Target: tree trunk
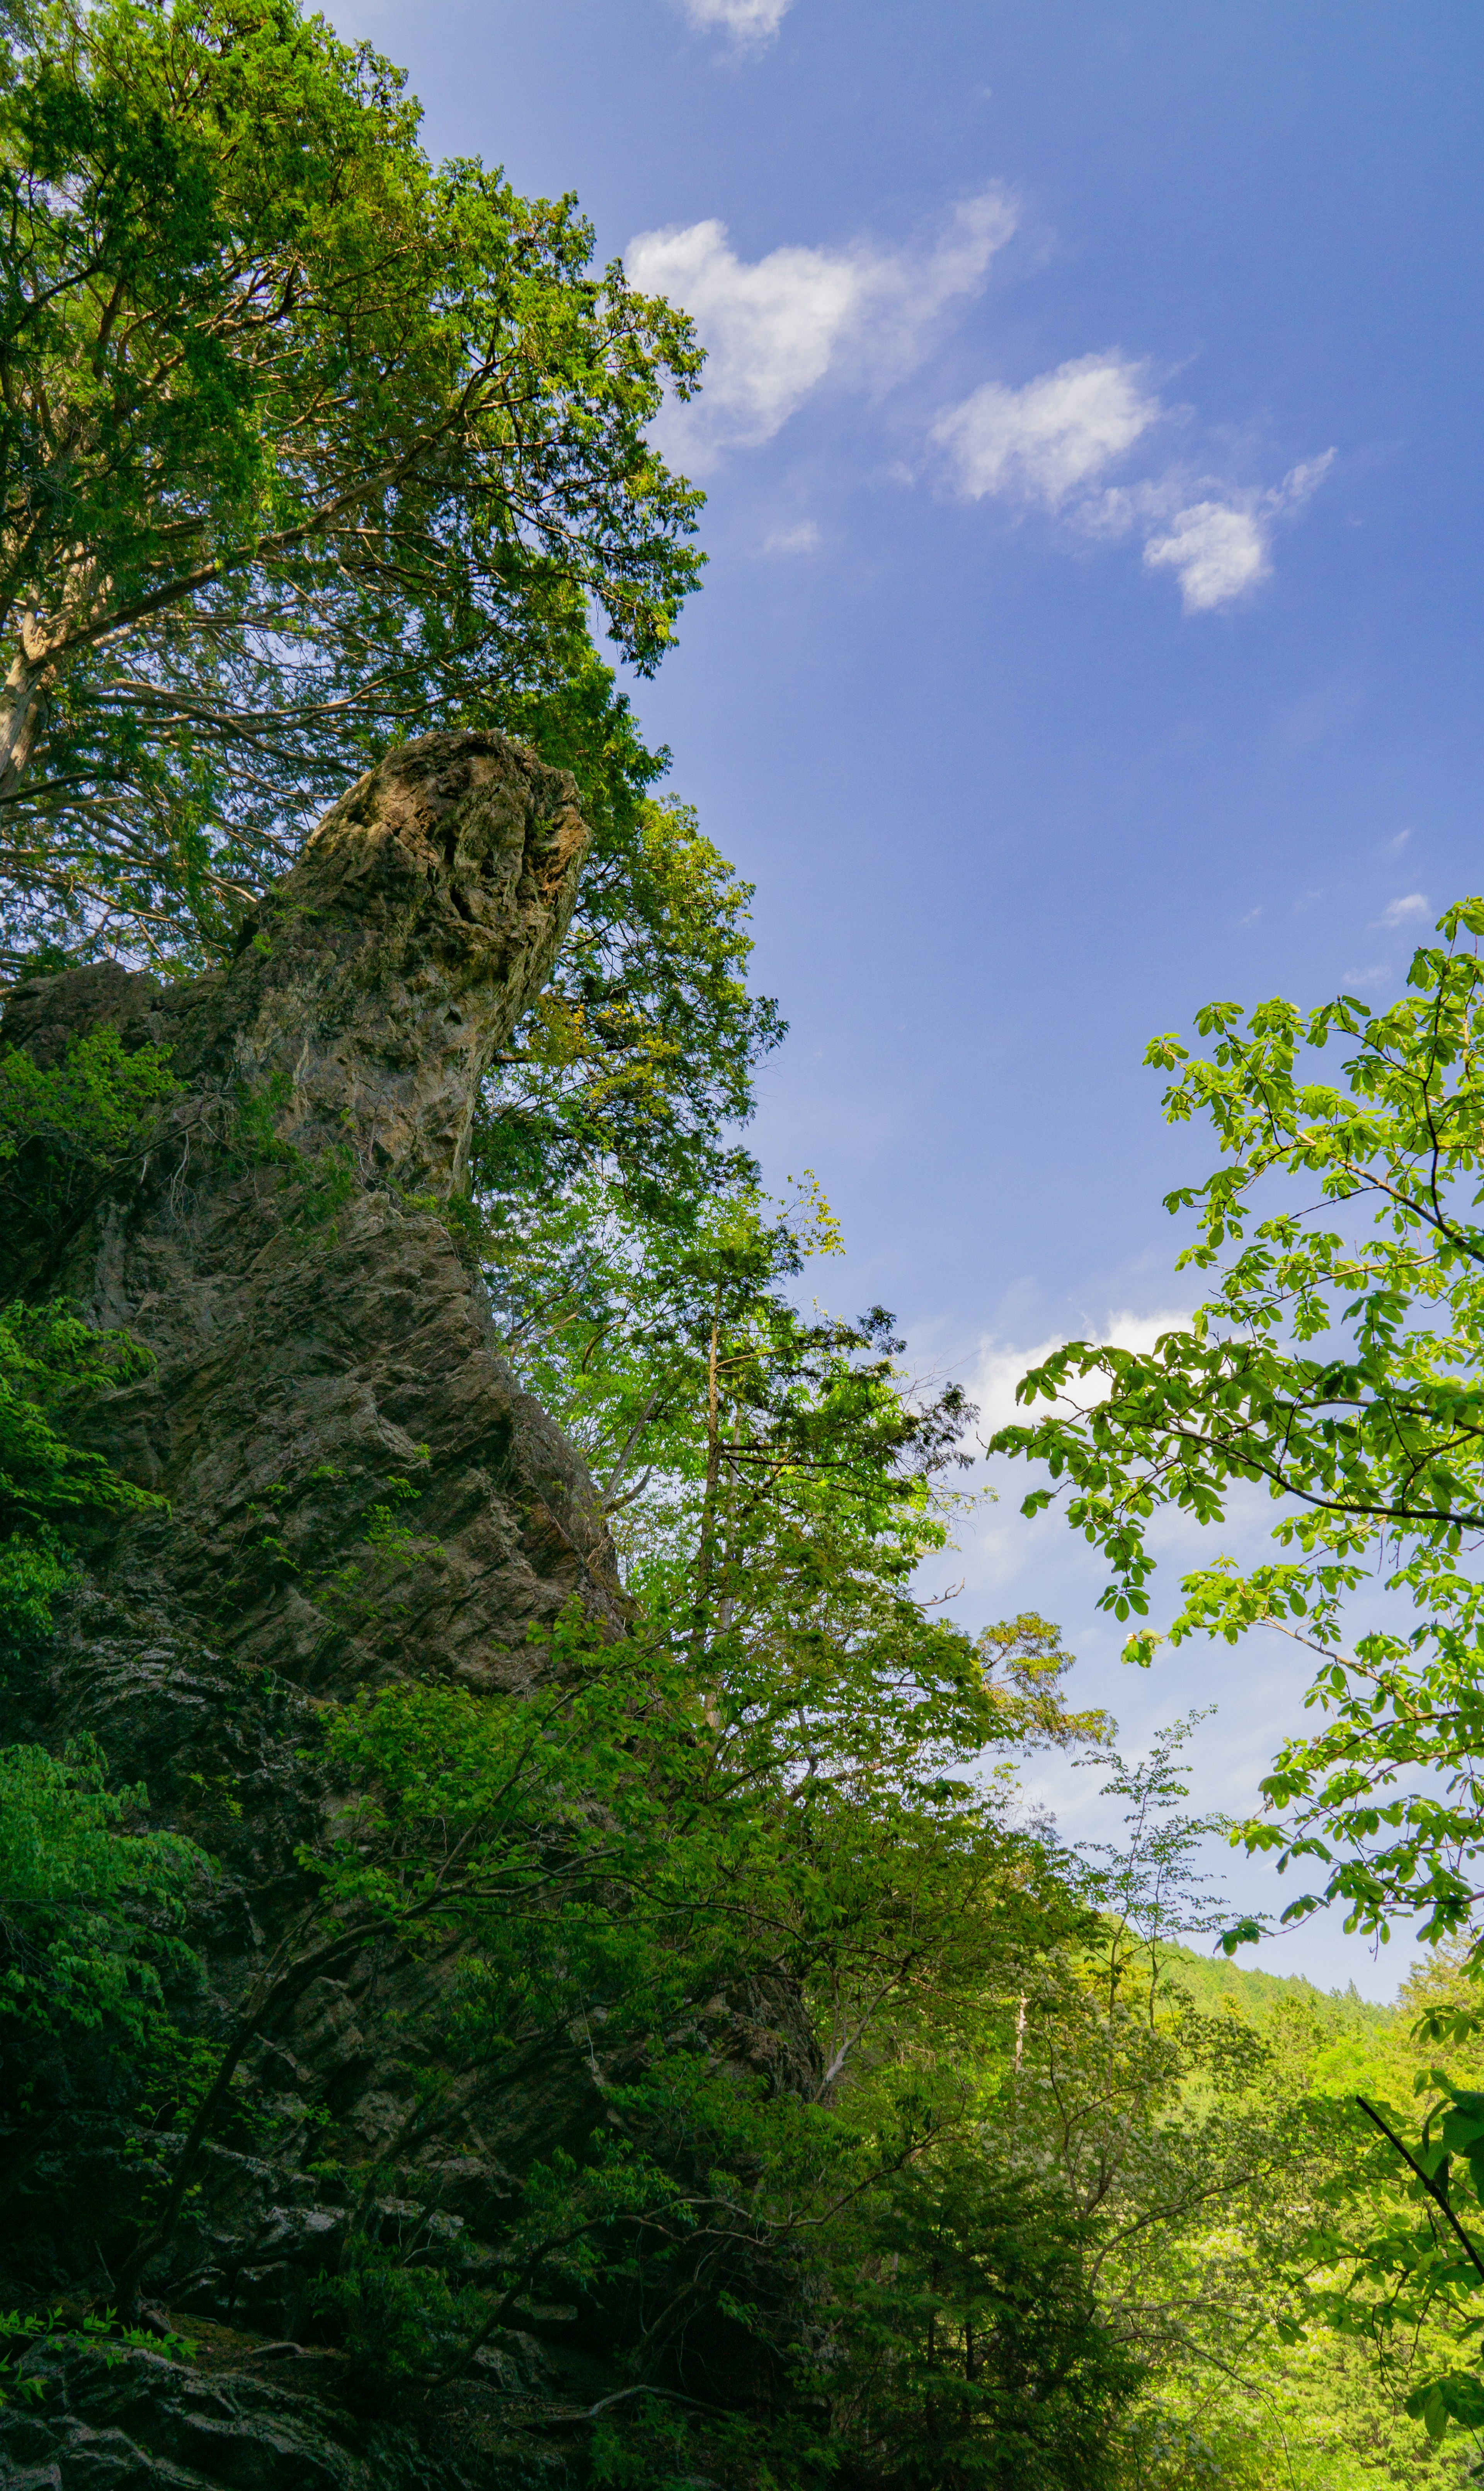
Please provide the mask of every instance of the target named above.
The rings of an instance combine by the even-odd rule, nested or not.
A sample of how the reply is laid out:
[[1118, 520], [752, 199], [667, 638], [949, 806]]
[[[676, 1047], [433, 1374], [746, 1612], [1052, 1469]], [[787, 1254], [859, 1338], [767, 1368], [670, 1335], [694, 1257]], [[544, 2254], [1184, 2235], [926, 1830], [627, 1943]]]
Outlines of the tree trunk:
[[16, 795], [35, 752], [59, 669], [44, 635], [30, 625], [22, 627], [20, 649], [15, 654], [0, 695], [0, 803]]

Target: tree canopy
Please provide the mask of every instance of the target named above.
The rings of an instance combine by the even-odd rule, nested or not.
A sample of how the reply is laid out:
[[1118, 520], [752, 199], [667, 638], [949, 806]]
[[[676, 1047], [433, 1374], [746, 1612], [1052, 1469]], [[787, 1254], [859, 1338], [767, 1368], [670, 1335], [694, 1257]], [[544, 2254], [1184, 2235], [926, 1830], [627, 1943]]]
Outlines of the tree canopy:
[[594, 234], [571, 199], [527, 202], [474, 160], [429, 163], [400, 72], [284, 0], [40, 1], [12, 12], [0, 70], [0, 166], [7, 232], [0, 308], [0, 616], [8, 670], [0, 705], [0, 866], [11, 886], [11, 955], [39, 940], [122, 942], [176, 959], [220, 944], [265, 876], [282, 868], [313, 815], [395, 736], [466, 721], [529, 728], [565, 712], [578, 743], [592, 703], [591, 606], [642, 673], [658, 661], [701, 559], [689, 543], [698, 496], [660, 462], [645, 436], [666, 383], [686, 396], [701, 357], [685, 317], [593, 266]]
[[[1263, 1789], [1270, 1811], [1245, 1828], [1248, 1843], [1321, 1867], [1323, 1896], [1347, 1904], [1350, 1923], [1385, 1933], [1393, 1915], [1415, 1916], [1432, 1939], [1473, 1925], [1484, 1852], [1484, 1593], [1474, 1561], [1484, 1515], [1484, 971], [1477, 954], [1484, 901], [1453, 906], [1411, 964], [1408, 994], [1380, 1013], [1347, 995], [1306, 1011], [1277, 998], [1251, 1011], [1213, 1003], [1197, 1018], [1214, 1052], [1195, 1059], [1174, 1034], [1152, 1040], [1147, 1060], [1175, 1074], [1164, 1107], [1173, 1122], [1208, 1115], [1225, 1158], [1206, 1183], [1173, 1191], [1166, 1207], [1199, 1215], [1181, 1268], [1216, 1276], [1213, 1294], [1146, 1353], [1077, 1341], [1058, 1349], [1020, 1384], [1021, 1401], [1054, 1408], [996, 1436], [999, 1451], [1048, 1464], [1054, 1485], [1032, 1490], [1028, 1513], [1068, 1490], [1066, 1515], [1113, 1563], [1103, 1603], [1120, 1617], [1148, 1611], [1150, 1517], [1169, 1508], [1212, 1525], [1227, 1515], [1234, 1491], [1254, 1486], [1278, 1503], [1276, 1561], [1242, 1569], [1226, 1559], [1189, 1574], [1170, 1632], [1177, 1642], [1200, 1630], [1234, 1640], [1258, 1624], [1288, 1633], [1319, 1661], [1308, 1700], [1321, 1725], [1287, 1743]], [[1364, 1589], [1372, 1618], [1352, 1641], [1346, 1607]], [[1337, 1078], [1322, 1078], [1319, 1059], [1336, 1042], [1348, 1048]], [[1128, 1656], [1147, 1661], [1157, 1638], [1142, 1630]], [[1303, 1917], [1319, 1898], [1301, 1894], [1284, 1917]]]

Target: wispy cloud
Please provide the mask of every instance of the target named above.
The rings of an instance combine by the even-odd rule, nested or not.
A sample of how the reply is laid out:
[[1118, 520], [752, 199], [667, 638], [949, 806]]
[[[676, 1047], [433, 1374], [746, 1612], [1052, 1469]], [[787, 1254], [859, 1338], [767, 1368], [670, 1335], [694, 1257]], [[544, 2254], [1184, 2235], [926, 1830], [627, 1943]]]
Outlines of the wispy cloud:
[[1276, 488], [1235, 488], [1212, 478], [1197, 478], [1181, 463], [1124, 484], [1104, 481], [1159, 425], [1169, 425], [1188, 412], [1165, 406], [1149, 384], [1147, 365], [1113, 350], [1069, 361], [1015, 389], [990, 382], [937, 417], [929, 440], [945, 456], [950, 487], [967, 500], [992, 496], [1062, 514], [1084, 534], [1113, 540], [1137, 530], [1145, 534], [1144, 562], [1149, 569], [1173, 571], [1187, 613], [1209, 611], [1239, 597], [1270, 573], [1272, 528], [1278, 518], [1300, 508], [1318, 486], [1334, 454], [1295, 466]]
[[968, 500], [1002, 494], [1060, 510], [1071, 495], [1127, 451], [1162, 413], [1159, 401], [1144, 388], [1143, 366], [1116, 355], [1090, 355], [1066, 363], [1017, 390], [988, 382], [936, 419], [929, 439], [946, 454], [957, 490]]
[[1177, 514], [1171, 533], [1147, 542], [1143, 559], [1149, 569], [1173, 568], [1180, 585], [1186, 612], [1206, 611], [1226, 602], [1269, 574], [1271, 567], [1265, 533], [1252, 513], [1208, 499]]
[[816, 522], [806, 519], [796, 524], [774, 529], [764, 541], [764, 552], [787, 556], [806, 555], [818, 550], [821, 543], [821, 532]]
[[1293, 469], [1277, 488], [1234, 499], [1204, 499], [1175, 513], [1168, 533], [1147, 541], [1143, 560], [1149, 569], [1171, 568], [1178, 580], [1186, 613], [1208, 611], [1238, 597], [1271, 573], [1271, 524], [1278, 515], [1300, 509], [1323, 478], [1334, 454], [1332, 451]]
[[[878, 396], [906, 379], [926, 358], [948, 311], [980, 292], [993, 259], [1016, 231], [1016, 204], [994, 185], [960, 205], [936, 234], [915, 246], [886, 247], [862, 240], [838, 248], [785, 244], [750, 262], [740, 256], [719, 218], [638, 234], [624, 254], [631, 282], [690, 311], [708, 354], [701, 396], [689, 405], [667, 404], [654, 429], [657, 446], [685, 471], [704, 476], [729, 453], [764, 448], [817, 391], [829, 384]], [[930, 467], [951, 493], [972, 503], [995, 498], [1023, 514], [1039, 513], [1086, 542], [1141, 539], [1146, 570], [1174, 576], [1187, 614], [1208, 613], [1247, 596], [1272, 573], [1275, 532], [1306, 504], [1331, 466], [1333, 450], [1294, 466], [1276, 486], [1245, 482], [1178, 449], [1177, 434], [1192, 439], [1193, 409], [1163, 400], [1148, 361], [1113, 347], [1070, 359], [1018, 385], [987, 380], [927, 423]], [[775, 30], [788, 0], [683, 0], [694, 20], [759, 35]], [[774, 552], [813, 550], [783, 531], [764, 548]], [[907, 460], [894, 470], [904, 483], [917, 482], [921, 468]]]
[[1407, 826], [1385, 844], [1385, 853], [1400, 857], [1415, 834], [1412, 826]]
[[902, 378], [921, 361], [940, 316], [950, 302], [977, 291], [994, 255], [1015, 230], [1014, 206], [998, 188], [961, 204], [938, 237], [920, 249], [882, 249], [863, 242], [839, 249], [784, 245], [753, 263], [738, 256], [719, 219], [641, 234], [624, 253], [628, 278], [641, 290], [663, 295], [691, 312], [708, 352], [702, 396], [691, 407], [668, 407], [655, 431], [663, 449], [694, 473], [709, 468], [728, 449], [760, 447], [771, 439], [828, 377], [879, 389]]
[[724, 32], [740, 46], [757, 46], [772, 40], [793, 0], [680, 0], [684, 15], [691, 23], [702, 30]]
[[1394, 899], [1386, 906], [1378, 922], [1382, 927], [1395, 928], [1418, 923], [1430, 918], [1431, 904], [1427, 896], [1419, 893], [1412, 893]]

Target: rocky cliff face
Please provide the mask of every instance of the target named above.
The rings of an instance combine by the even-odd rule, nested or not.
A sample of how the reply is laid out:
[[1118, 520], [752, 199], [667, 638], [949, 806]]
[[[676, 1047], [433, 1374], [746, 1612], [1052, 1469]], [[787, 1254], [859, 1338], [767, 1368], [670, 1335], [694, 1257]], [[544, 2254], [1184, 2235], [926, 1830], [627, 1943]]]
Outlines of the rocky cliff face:
[[[581, 1467], [535, 1404], [515, 1390], [494, 1344], [481, 1294], [440, 1214], [460, 1176], [480, 1077], [549, 971], [572, 906], [587, 838], [570, 780], [492, 735], [431, 735], [398, 752], [351, 790], [248, 923], [231, 968], [170, 989], [108, 964], [20, 986], [9, 999], [0, 1038], [52, 1064], [73, 1037], [114, 1025], [128, 1046], [162, 1044], [184, 1088], [156, 1131], [138, 1178], [72, 1242], [54, 1280], [92, 1324], [126, 1328], [152, 1353], [152, 1373], [98, 1414], [99, 1439], [122, 1470], [170, 1499], [169, 1520], [130, 1533], [107, 1568], [108, 1590], [166, 1590], [234, 1653], [312, 1683], [325, 1624], [287, 1576], [245, 1573], [241, 1557], [264, 1510], [276, 1514], [290, 1564], [329, 1562], [398, 1477], [418, 1480], [418, 1531], [437, 1547], [411, 1578], [394, 1643], [474, 1685], [509, 1684], [526, 1668], [528, 1634], [573, 1594], [608, 1600], [612, 1572]], [[335, 1649], [334, 1687], [396, 1667], [395, 1651], [374, 1644]]]
[[[494, 734], [436, 735], [398, 751], [349, 792], [255, 915], [230, 968], [172, 988], [108, 964], [25, 984], [10, 997], [0, 1040], [53, 1064], [75, 1036], [113, 1026], [128, 1046], [165, 1045], [180, 1084], [137, 1166], [97, 1205], [32, 1287], [61, 1288], [95, 1325], [126, 1327], [153, 1355], [148, 1376], [113, 1393], [88, 1421], [113, 1463], [169, 1503], [121, 1531], [60, 1616], [54, 1641], [8, 1696], [7, 1739], [96, 1734], [116, 1774], [147, 1779], [154, 1808], [222, 1862], [201, 1939], [212, 1989], [191, 2010], [200, 2032], [219, 2037], [305, 1890], [294, 1852], [327, 1803], [312, 1755], [317, 1707], [410, 1666], [497, 1697], [539, 1670], [542, 1632], [573, 1595], [600, 1616], [621, 1614], [611, 1552], [581, 1461], [503, 1365], [479, 1282], [443, 1213], [460, 1174], [480, 1076], [549, 970], [571, 908], [587, 838], [570, 781]], [[150, 2277], [147, 2295], [206, 2331], [215, 2350], [204, 2372], [142, 2352], [108, 2372], [79, 2358], [55, 2363], [47, 2404], [0, 2414], [0, 2479], [38, 2485], [382, 2485], [526, 2478], [533, 2455], [493, 2457], [476, 2375], [446, 2446], [398, 2424], [363, 2425], [300, 2384], [316, 2361], [292, 2350], [308, 2289], [346, 2218], [299, 2153], [266, 2160], [214, 2145], [199, 2197]], [[411, 2001], [403, 1983], [366, 1961], [314, 1982], [254, 2044], [254, 2084], [318, 2122], [319, 2148], [371, 2160], [404, 2131], [414, 2095], [396, 2037]], [[104, 2126], [40, 2188], [45, 2155], [11, 2199], [10, 2281], [24, 2293], [107, 2292], [137, 2212], [121, 2151]], [[447, 2220], [480, 2230], [509, 2143], [469, 2128], [425, 2143], [420, 2167]], [[506, 2388], [525, 2360], [534, 2395], [589, 2397], [613, 2374], [532, 2337], [509, 2339], [497, 2364]], [[367, 1546], [398, 1484], [417, 1557]], [[593, 2106], [544, 2097], [513, 2111], [551, 2138]], [[326, 1597], [349, 1558], [376, 1571], [375, 1603]]]

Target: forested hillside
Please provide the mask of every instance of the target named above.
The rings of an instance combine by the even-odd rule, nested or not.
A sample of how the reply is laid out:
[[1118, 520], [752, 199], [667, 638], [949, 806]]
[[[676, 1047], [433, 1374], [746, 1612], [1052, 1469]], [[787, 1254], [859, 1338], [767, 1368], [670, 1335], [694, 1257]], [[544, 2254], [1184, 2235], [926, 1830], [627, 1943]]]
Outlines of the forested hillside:
[[[747, 984], [751, 896], [669, 783], [591, 632], [652, 671], [697, 576], [697, 493], [647, 443], [661, 397], [705, 377], [687, 320], [600, 268], [573, 200], [526, 202], [476, 162], [430, 163], [397, 73], [280, 0], [15, 0], [0, 90], [8, 217], [0, 328], [0, 845], [8, 982], [0, 1029], [0, 2480], [61, 2491], [460, 2491], [532, 2484], [758, 2491], [1167, 2491], [1462, 2483], [1479, 2458], [1484, 2058], [1472, 1988], [1472, 1346], [1477, 1233], [1440, 1204], [1477, 1163], [1472, 952], [1419, 953], [1419, 1002], [1361, 1027], [1353, 1093], [1304, 1091], [1280, 1133], [1292, 1024], [1176, 1078], [1259, 1173], [1308, 1158], [1346, 1200], [1379, 1165], [1391, 1263], [1264, 1229], [1223, 1302], [1258, 1346], [1240, 1363], [1208, 1321], [1149, 1359], [1074, 1343], [1026, 1387], [1052, 1408], [999, 1440], [1073, 1487], [1072, 1522], [1111, 1552], [1120, 1615], [1147, 1600], [1142, 1523], [1160, 1496], [1213, 1513], [1229, 1478], [1268, 1477], [1299, 1502], [1299, 1560], [1194, 1580], [1176, 1634], [1275, 1623], [1319, 1646], [1333, 1728], [1285, 1755], [1247, 1839], [1323, 1861], [1326, 1892], [1370, 1926], [1421, 1907], [1439, 1949], [1391, 2009], [1241, 1970], [1181, 1773], [1182, 1723], [1130, 1762], [1042, 1617], [961, 1622], [918, 1581], [964, 1513], [977, 1415], [954, 1381], [917, 1377], [888, 1310], [827, 1311], [838, 1227], [812, 1173], [772, 1199], [744, 1143], [756, 1074], [784, 1023]], [[1124, 1841], [1077, 1853], [1019, 1795], [1028, 1756], [1074, 1747], [1123, 1812]], [[1424, 1626], [1343, 1653], [1338, 1619], [1375, 1512]], [[1356, 1433], [1335, 1369], [1302, 1362], [1331, 1286], [1363, 1298]], [[1233, 1187], [1208, 1194], [1208, 1261], [1242, 1224]]]

